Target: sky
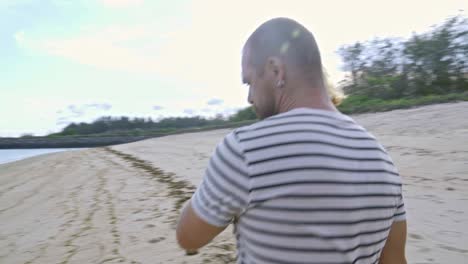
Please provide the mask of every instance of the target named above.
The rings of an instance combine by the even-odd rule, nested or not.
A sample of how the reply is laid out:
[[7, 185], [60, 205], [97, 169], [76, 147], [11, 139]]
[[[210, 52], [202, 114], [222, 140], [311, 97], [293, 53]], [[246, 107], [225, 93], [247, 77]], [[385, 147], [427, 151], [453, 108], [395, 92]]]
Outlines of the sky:
[[209, 117], [218, 114], [228, 115], [248, 105], [246, 99], [248, 90], [241, 82], [241, 50], [246, 39], [260, 24], [273, 17], [290, 17], [305, 25], [315, 36], [321, 51], [324, 65], [334, 83], [344, 78], [340, 58], [336, 52], [340, 46], [379, 37], [409, 37], [414, 32], [425, 32], [448, 17], [468, 13], [468, 0], [399, 0], [311, 1], [238, 0], [234, 1], [176, 0], [172, 1], [154, 0], [0, 0], [0, 137], [15, 137], [25, 134], [44, 135], [59, 131], [71, 122], [90, 122], [101, 116], [120, 116], [161, 118], [172, 116], [189, 116], [200, 115]]

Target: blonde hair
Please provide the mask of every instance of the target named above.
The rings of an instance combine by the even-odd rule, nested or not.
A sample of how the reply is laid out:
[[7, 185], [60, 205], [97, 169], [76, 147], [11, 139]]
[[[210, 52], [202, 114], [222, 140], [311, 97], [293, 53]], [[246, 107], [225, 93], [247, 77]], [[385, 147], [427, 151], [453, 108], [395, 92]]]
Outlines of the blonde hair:
[[325, 69], [323, 70], [324, 74], [324, 80], [327, 91], [328, 94], [333, 104], [336, 106], [340, 105], [344, 98], [344, 94], [341, 91], [341, 90], [336, 87], [330, 80], [329, 76], [326, 71]]

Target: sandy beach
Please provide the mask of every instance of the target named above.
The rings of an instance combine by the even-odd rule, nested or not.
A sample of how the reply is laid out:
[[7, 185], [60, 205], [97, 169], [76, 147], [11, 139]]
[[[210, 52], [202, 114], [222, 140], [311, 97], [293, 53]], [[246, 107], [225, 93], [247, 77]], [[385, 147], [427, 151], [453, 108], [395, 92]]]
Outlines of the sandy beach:
[[[216, 145], [230, 129], [184, 134], [152, 139], [106, 148], [100, 148], [49, 154], [0, 165], [0, 263], [198, 263], [234, 263], [235, 246], [231, 227], [197, 255], [188, 257], [179, 249], [175, 240], [175, 223], [181, 206], [189, 197], [201, 180], [210, 155]], [[357, 115], [352, 117], [373, 133], [389, 151], [403, 178], [409, 228], [407, 252], [408, 263], [468, 263], [468, 102], [435, 105], [405, 110], [399, 110], [382, 113]]]

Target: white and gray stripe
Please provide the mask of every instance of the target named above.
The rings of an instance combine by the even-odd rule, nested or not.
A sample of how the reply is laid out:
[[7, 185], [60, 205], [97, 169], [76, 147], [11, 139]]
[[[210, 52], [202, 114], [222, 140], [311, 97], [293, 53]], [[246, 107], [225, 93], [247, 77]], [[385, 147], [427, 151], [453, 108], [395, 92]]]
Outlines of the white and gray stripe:
[[320, 110], [300, 108], [269, 118], [250, 126], [237, 129], [228, 135], [217, 147], [210, 161], [204, 180], [192, 199], [193, 208], [201, 218], [216, 226], [225, 226], [236, 218], [235, 227], [238, 249], [238, 263], [377, 263], [393, 222], [405, 220], [406, 216], [401, 190], [402, 184], [398, 172], [386, 151], [373, 136], [346, 115]]

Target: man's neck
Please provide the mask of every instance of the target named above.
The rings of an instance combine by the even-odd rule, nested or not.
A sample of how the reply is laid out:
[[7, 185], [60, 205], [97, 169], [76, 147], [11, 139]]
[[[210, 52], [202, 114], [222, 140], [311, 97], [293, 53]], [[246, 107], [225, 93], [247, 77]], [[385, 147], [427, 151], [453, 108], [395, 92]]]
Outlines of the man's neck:
[[320, 89], [309, 89], [305, 91], [309, 92], [300, 92], [305, 90], [305, 89], [298, 90], [294, 94], [288, 95], [285, 93], [281, 94], [279, 99], [278, 106], [278, 113], [282, 113], [287, 112], [293, 109], [300, 108], [306, 108], [319, 109], [328, 111], [337, 112], [338, 111], [333, 104], [327, 93]]

